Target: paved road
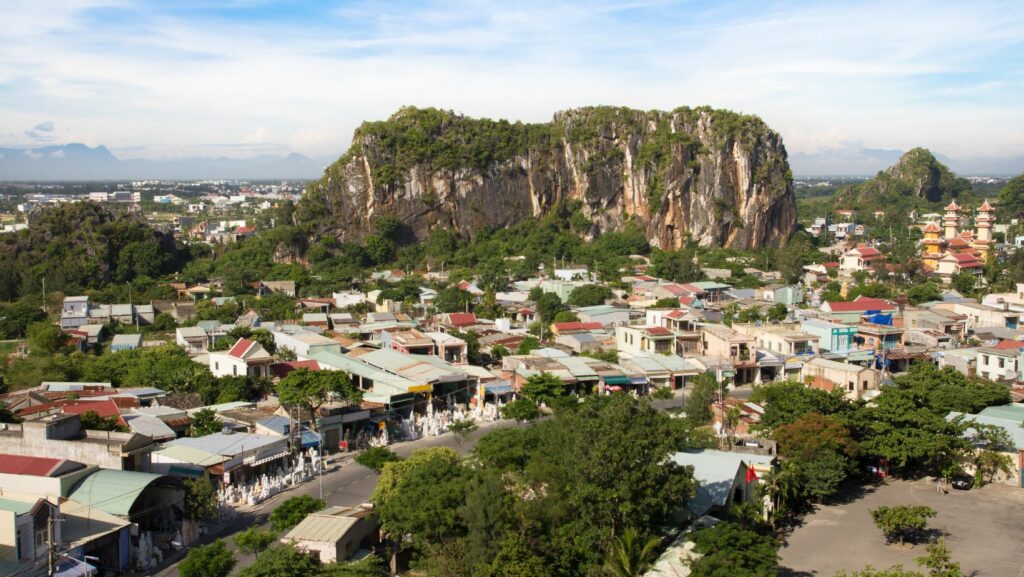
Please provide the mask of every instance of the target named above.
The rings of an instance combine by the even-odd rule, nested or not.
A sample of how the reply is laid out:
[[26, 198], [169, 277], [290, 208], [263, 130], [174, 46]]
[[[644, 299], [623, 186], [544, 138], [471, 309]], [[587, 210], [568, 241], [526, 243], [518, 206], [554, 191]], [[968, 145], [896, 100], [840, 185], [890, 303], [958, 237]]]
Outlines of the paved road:
[[[255, 558], [239, 552], [229, 537], [252, 526], [265, 526], [268, 514], [283, 501], [294, 496], [309, 495], [320, 499], [322, 482], [323, 498], [329, 506], [352, 506], [369, 501], [375, 487], [377, 477], [376, 473], [347, 458], [331, 464], [333, 468], [319, 480], [315, 479], [276, 495], [251, 510], [240, 513], [237, 518], [225, 524], [214, 534], [205, 536], [192, 546], [209, 543], [218, 537], [224, 539], [229, 548], [235, 551], [238, 562], [234, 572], [252, 564]], [[467, 454], [482, 436], [491, 430], [512, 425], [510, 421], [483, 423], [464, 443], [460, 444], [450, 432], [440, 436], [420, 439], [416, 441], [395, 444], [390, 447], [398, 456], [406, 457], [414, 451], [431, 447], [448, 447]], [[175, 556], [171, 565], [149, 575], [156, 577], [179, 577], [178, 564], [187, 551], [180, 551]]]

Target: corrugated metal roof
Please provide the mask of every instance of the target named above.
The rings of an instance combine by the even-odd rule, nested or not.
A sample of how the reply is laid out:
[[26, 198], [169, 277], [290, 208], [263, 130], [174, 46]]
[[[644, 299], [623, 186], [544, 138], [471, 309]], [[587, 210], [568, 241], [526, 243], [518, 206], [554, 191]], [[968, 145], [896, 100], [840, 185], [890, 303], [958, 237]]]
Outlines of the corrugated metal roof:
[[130, 509], [140, 495], [150, 484], [164, 476], [155, 474], [120, 470], [101, 469], [83, 478], [67, 496], [81, 503], [87, 507], [93, 507], [110, 514], [125, 517], [129, 516]]
[[1015, 420], [1024, 423], [1024, 403], [1012, 403], [1008, 405], [988, 407], [977, 414], [981, 416]]
[[166, 446], [160, 450], [155, 452], [170, 458], [176, 461], [207, 467], [225, 462], [228, 458], [206, 451], [192, 447], [184, 446]]
[[199, 449], [211, 453], [229, 457], [248, 451], [282, 442], [283, 438], [279, 436], [248, 433], [214, 433], [201, 437], [186, 437], [169, 441], [165, 446], [184, 446]]
[[770, 465], [775, 457], [736, 453], [707, 449], [702, 450], [679, 452], [672, 455], [671, 460], [680, 466], [693, 466], [694, 477], [700, 483], [695, 496], [686, 503], [687, 508], [699, 515], [706, 513], [714, 507], [724, 506], [727, 501], [735, 479], [741, 465], [748, 464]]
[[[966, 422], [973, 422], [1001, 427], [1007, 432], [1015, 446], [1014, 448], [1020, 450], [1024, 449], [1024, 428], [1019, 420], [1002, 418], [980, 415], [972, 415], [952, 412], [947, 415], [946, 419], [951, 420], [958, 416], [963, 416]], [[973, 436], [973, 429], [969, 429], [965, 434], [967, 436]]]
[[126, 421], [132, 432], [146, 436], [156, 440], [172, 439], [176, 438], [176, 433], [163, 421], [156, 417], [144, 415], [122, 415], [122, 418]]
[[336, 543], [358, 522], [357, 518], [343, 515], [321, 514], [310, 514], [282, 538], [286, 541], [291, 540]]

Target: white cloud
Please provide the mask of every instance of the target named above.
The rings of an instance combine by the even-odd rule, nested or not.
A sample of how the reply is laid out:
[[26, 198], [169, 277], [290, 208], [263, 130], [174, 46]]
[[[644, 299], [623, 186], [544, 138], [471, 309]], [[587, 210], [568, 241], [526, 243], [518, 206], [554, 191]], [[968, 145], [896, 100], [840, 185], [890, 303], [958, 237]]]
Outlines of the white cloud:
[[[1024, 9], [1019, 3], [860, 2], [840, 5], [678, 4], [667, 2], [603, 2], [596, 4], [462, 2], [393, 8], [385, 3], [347, 5], [322, 25], [187, 19], [146, 4], [123, 1], [71, 0], [62, 2], [18, 1], [0, 33], [0, 83], [12, 97], [0, 100], [0, 133], [21, 134], [25, 117], [55, 117], [63, 128], [58, 138], [161, 156], [193, 155], [204, 146], [230, 153], [214, 143], [238, 143], [233, 154], [250, 154], [255, 144], [312, 155], [341, 154], [359, 121], [386, 117], [403, 104], [440, 106], [475, 115], [542, 121], [558, 109], [589, 104], [618, 104], [650, 109], [707, 104], [759, 114], [782, 133], [791, 151], [815, 152], [862, 142], [872, 148], [906, 148], [923, 144], [951, 155], [1020, 154], [1024, 147], [1024, 105], [1018, 98], [1024, 83], [1019, 55]], [[130, 25], [97, 26], [89, 10], [114, 6], [129, 8]]]

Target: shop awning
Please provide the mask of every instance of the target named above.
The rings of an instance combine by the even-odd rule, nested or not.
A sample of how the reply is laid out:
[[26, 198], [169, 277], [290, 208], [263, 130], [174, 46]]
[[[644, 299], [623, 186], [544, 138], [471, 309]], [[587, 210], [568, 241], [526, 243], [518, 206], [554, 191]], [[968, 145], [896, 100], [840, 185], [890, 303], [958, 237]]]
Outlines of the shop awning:
[[631, 379], [628, 377], [620, 375], [611, 375], [602, 377], [602, 379], [606, 385], [627, 385], [632, 384]]
[[171, 465], [168, 471], [168, 474], [180, 477], [195, 478], [203, 476], [203, 470], [198, 468], [180, 465]]
[[278, 453], [258, 459], [254, 459], [254, 460], [250, 462], [248, 461], [243, 464], [250, 466], [256, 466], [279, 459], [285, 457], [289, 454], [289, 451], [285, 450]]
[[306, 448], [319, 446], [322, 441], [321, 435], [313, 431], [302, 431], [301, 436], [301, 447], [305, 449]]

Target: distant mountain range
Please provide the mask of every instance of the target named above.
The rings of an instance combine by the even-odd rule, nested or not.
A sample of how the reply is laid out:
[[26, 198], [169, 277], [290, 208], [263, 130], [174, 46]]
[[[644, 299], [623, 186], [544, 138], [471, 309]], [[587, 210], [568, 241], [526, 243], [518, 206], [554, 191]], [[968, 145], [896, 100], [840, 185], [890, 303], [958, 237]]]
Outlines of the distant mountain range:
[[204, 179], [259, 180], [320, 178], [325, 167], [334, 159], [314, 159], [298, 154], [284, 156], [264, 155], [247, 158], [191, 158], [164, 160], [135, 159], [123, 160], [117, 158], [104, 146], [91, 147], [81, 144], [67, 144], [37, 148], [0, 148], [0, 180], [19, 181], [110, 180], [141, 179], [188, 180]]
[[[199, 157], [163, 160], [137, 159], [122, 160], [113, 155], [105, 146], [90, 147], [82, 144], [67, 144], [35, 148], [0, 148], [0, 180], [11, 181], [112, 180], [139, 179], [186, 180], [207, 179], [256, 180], [291, 179], [315, 179], [322, 176], [324, 168], [337, 158], [312, 158], [293, 153], [286, 156], [264, 155], [240, 159]], [[789, 163], [795, 176], [872, 176], [896, 162], [905, 151], [892, 149], [875, 149], [859, 147], [846, 147], [825, 150], [812, 154], [797, 152], [789, 155]], [[935, 157], [959, 175], [1014, 176], [1024, 172], [1024, 157], [997, 159], [987, 158], [955, 159], [936, 153]]]
[[[825, 150], [812, 154], [797, 152], [789, 155], [790, 167], [796, 176], [871, 176], [895, 163], [906, 151], [891, 149], [874, 149], [859, 147], [845, 147]], [[1014, 176], [1024, 172], [1024, 157], [1010, 158], [989, 158], [979, 157], [967, 159], [955, 159], [936, 153], [935, 157], [959, 175], [972, 176]]]

